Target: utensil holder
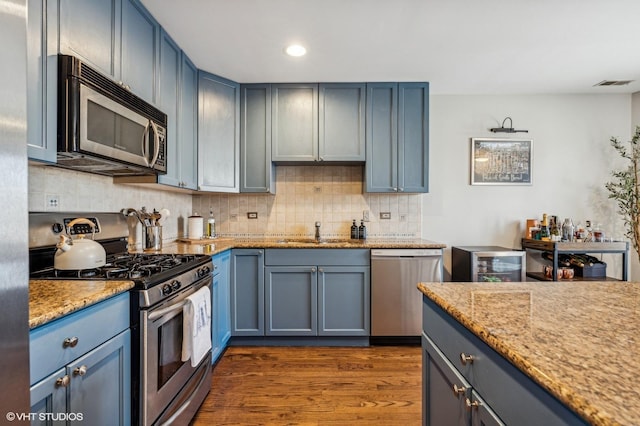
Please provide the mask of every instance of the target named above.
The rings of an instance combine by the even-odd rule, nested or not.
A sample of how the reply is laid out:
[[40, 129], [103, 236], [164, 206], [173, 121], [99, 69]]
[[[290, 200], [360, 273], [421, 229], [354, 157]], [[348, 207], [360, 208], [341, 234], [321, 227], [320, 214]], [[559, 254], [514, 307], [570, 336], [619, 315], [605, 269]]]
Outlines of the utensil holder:
[[143, 226], [143, 251], [157, 251], [162, 249], [162, 226]]

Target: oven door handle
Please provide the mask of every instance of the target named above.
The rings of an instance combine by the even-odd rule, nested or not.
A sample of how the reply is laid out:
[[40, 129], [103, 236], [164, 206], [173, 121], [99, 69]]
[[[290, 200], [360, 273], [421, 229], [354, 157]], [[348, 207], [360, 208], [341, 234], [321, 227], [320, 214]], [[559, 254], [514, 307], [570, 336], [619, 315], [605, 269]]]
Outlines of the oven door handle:
[[181, 309], [185, 306], [188, 301], [184, 300], [168, 307], [155, 311], [149, 314], [148, 318], [151, 322], [167, 314], [177, 310]]

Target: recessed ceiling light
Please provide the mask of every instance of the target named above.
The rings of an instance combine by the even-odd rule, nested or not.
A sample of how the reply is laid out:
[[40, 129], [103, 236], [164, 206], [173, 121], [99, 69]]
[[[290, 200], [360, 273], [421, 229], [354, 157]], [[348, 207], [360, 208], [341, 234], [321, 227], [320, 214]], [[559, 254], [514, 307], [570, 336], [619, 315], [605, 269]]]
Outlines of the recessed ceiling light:
[[300, 45], [295, 44], [288, 46], [285, 50], [285, 51], [289, 56], [298, 57], [302, 56], [306, 54], [306, 48]]

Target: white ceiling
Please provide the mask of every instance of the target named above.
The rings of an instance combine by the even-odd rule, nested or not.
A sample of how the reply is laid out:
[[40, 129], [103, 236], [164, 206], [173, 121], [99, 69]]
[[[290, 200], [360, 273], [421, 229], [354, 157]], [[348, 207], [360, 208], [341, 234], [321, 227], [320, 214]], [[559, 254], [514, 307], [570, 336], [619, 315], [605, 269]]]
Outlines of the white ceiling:
[[[263, 82], [430, 81], [432, 94], [486, 94], [629, 93], [640, 91], [640, 0], [179, 0], [141, 0], [144, 4], [200, 69], [243, 83]], [[302, 58], [290, 58], [283, 53], [284, 47], [293, 42], [304, 44], [309, 52]], [[592, 87], [601, 80], [636, 80], [627, 87]]]

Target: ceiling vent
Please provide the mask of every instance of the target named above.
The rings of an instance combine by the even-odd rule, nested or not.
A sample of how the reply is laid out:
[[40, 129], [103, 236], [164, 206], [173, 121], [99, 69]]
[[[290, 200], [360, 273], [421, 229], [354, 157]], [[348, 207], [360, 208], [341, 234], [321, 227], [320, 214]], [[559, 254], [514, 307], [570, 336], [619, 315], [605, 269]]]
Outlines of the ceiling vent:
[[604, 80], [594, 85], [594, 87], [601, 86], [622, 86], [627, 85], [634, 81], [635, 80]]

